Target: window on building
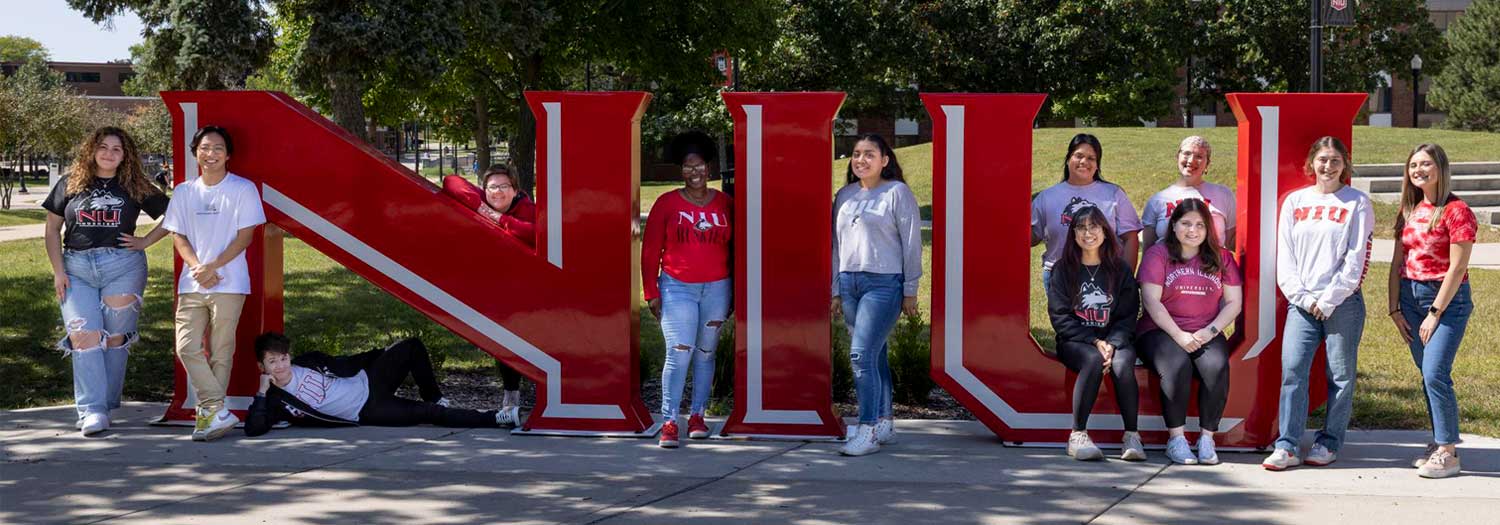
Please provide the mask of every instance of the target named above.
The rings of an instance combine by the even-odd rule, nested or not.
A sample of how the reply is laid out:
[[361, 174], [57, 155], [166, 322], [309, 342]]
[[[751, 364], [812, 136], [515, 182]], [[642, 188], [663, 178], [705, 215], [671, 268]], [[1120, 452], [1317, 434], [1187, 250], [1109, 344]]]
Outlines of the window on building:
[[136, 74], [132, 72], [125, 72], [123, 73], [119, 73], [118, 82], [123, 84], [136, 76]]
[[65, 72], [65, 81], [71, 83], [99, 83], [101, 80], [101, 74], [98, 72]]

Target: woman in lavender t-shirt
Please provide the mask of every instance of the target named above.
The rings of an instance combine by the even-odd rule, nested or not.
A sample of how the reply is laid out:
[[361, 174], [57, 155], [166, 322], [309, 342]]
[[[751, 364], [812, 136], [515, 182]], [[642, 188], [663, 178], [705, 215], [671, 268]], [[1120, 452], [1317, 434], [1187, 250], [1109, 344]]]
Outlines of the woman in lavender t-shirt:
[[1043, 284], [1050, 280], [1051, 269], [1060, 257], [1070, 232], [1069, 218], [1078, 210], [1091, 206], [1103, 211], [1111, 229], [1117, 233], [1123, 249], [1122, 255], [1132, 271], [1136, 266], [1139, 243], [1138, 233], [1142, 228], [1139, 217], [1125, 192], [1117, 185], [1105, 181], [1101, 174], [1102, 147], [1097, 138], [1090, 134], [1077, 134], [1070, 142], [1065, 158], [1062, 181], [1042, 191], [1033, 198], [1031, 212], [1032, 246], [1045, 242], [1046, 246], [1043, 256]]
[[[1212, 222], [1211, 208], [1202, 199], [1190, 198], [1180, 202], [1170, 216], [1166, 241], [1149, 248], [1143, 258], [1138, 276], [1145, 314], [1138, 326], [1137, 348], [1141, 358], [1160, 378], [1164, 417], [1169, 433], [1167, 455], [1173, 462], [1181, 464], [1217, 464], [1219, 460], [1214, 449], [1214, 438], [1228, 395], [1230, 350], [1222, 330], [1234, 322], [1242, 307], [1242, 283], [1239, 271], [1231, 255], [1222, 249]], [[1196, 375], [1201, 384], [1198, 397], [1200, 434], [1197, 455], [1193, 453], [1184, 434], [1192, 381]]]

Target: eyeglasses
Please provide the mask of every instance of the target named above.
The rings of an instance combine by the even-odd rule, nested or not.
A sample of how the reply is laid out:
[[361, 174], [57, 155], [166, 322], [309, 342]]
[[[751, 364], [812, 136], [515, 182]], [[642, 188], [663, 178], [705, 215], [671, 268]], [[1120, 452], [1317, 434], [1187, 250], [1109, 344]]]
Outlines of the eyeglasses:
[[213, 145], [209, 146], [203, 146], [197, 149], [200, 152], [205, 152], [218, 154], [222, 154], [227, 152], [226, 146], [221, 145]]
[[495, 192], [502, 191], [508, 191], [514, 188], [512, 185], [506, 184], [497, 184], [495, 185], [486, 185], [486, 190]]
[[706, 173], [708, 169], [707, 164], [701, 164], [695, 166], [683, 165], [681, 170], [685, 173]]

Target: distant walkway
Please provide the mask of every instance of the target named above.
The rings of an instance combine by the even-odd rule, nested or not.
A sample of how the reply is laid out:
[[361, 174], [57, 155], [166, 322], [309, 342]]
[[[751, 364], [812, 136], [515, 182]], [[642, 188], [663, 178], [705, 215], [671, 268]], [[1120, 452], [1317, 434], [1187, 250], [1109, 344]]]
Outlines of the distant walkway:
[[917, 523], [1266, 524], [1297, 523], [1492, 525], [1500, 511], [1500, 439], [1463, 435], [1463, 476], [1442, 480], [1422, 480], [1408, 464], [1431, 433], [1422, 431], [1351, 430], [1335, 465], [1270, 474], [1258, 465], [1264, 453], [1219, 452], [1224, 464], [1210, 467], [1169, 465], [1161, 449], [1150, 450], [1146, 462], [1079, 462], [1066, 458], [1060, 448], [1007, 448], [978, 421], [898, 420], [899, 441], [868, 457], [839, 457], [836, 443], [688, 440], [677, 450], [658, 449], [653, 440], [520, 436], [498, 429], [393, 428], [287, 429], [250, 439], [237, 430], [217, 442], [193, 443], [187, 428], [145, 426], [163, 412], [164, 404], [131, 402], [115, 412], [115, 427], [95, 438], [78, 436], [73, 406], [0, 412], [0, 523], [287, 524], [546, 523]]

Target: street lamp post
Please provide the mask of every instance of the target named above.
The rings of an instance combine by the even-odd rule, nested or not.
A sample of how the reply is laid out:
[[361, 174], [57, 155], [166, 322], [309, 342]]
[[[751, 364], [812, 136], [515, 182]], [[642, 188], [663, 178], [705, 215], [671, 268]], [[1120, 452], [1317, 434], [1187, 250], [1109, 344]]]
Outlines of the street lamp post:
[[1419, 120], [1418, 97], [1420, 86], [1420, 74], [1423, 62], [1419, 55], [1414, 55], [1411, 60], [1410, 64], [1412, 71], [1412, 76], [1413, 80], [1412, 87], [1412, 127], [1415, 128], [1419, 127]]

